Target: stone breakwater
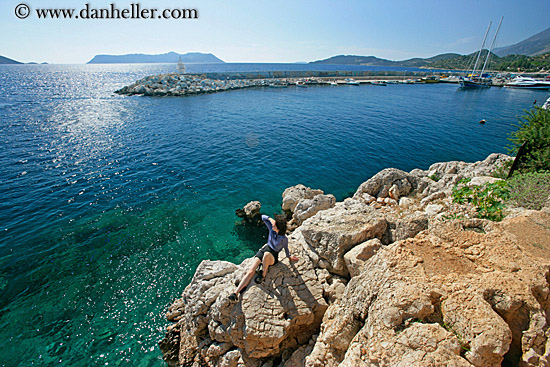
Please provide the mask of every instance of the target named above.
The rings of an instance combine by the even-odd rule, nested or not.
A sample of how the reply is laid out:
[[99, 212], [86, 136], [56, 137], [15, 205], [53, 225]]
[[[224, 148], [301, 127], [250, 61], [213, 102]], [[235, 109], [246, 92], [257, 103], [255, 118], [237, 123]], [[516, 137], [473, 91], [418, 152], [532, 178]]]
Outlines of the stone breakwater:
[[288, 83], [287, 79], [284, 82], [276, 79], [245, 79], [229, 80], [211, 79], [197, 75], [177, 74], [166, 74], [162, 75], [149, 76], [139, 80], [114, 92], [118, 94], [129, 95], [160, 96], [183, 96], [218, 92], [230, 90], [257, 87], [266, 87], [270, 85], [282, 85]]
[[292, 263], [282, 256], [279, 263], [271, 267], [263, 283], [251, 283], [236, 303], [227, 298], [250, 265], [250, 258], [238, 264], [221, 261], [202, 261], [191, 282], [169, 308], [167, 317], [172, 323], [160, 345], [165, 361], [172, 366], [477, 366], [548, 366], [550, 362], [550, 207], [535, 212], [516, 208], [500, 223], [474, 218], [475, 208], [451, 203], [452, 187], [462, 178], [472, 178], [470, 184], [477, 185], [496, 180], [490, 174], [512, 158], [494, 153], [483, 161], [474, 163], [454, 162], [436, 163], [427, 170], [403, 171], [389, 168], [380, 172], [359, 186], [353, 197], [337, 203], [332, 195], [297, 184], [283, 192], [282, 208], [292, 216], [293, 231], [289, 236], [290, 251], [301, 259]]

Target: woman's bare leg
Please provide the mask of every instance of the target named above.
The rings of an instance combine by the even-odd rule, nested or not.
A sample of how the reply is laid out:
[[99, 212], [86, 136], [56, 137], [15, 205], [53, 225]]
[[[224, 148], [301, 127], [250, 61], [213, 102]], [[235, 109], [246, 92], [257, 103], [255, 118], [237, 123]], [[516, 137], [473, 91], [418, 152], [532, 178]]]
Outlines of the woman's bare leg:
[[[238, 296], [241, 291], [249, 284], [253, 277], [257, 268], [260, 264], [262, 262], [259, 258], [255, 257], [254, 256], [254, 261], [246, 274], [241, 281], [239, 285], [234, 293]], [[265, 259], [265, 254], [264, 257]]]
[[270, 252], [265, 252], [263, 258], [262, 262], [263, 266], [263, 271], [262, 275], [264, 279], [265, 278], [268, 270], [268, 267], [274, 264], [275, 263], [275, 259], [273, 255], [274, 254], [268, 253]]

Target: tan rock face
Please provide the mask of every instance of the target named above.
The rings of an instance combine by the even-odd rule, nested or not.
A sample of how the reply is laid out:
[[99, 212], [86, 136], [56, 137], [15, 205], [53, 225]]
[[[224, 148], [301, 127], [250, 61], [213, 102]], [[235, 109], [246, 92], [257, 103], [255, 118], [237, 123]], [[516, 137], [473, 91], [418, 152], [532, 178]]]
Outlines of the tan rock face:
[[328, 209], [334, 207], [336, 200], [334, 196], [330, 194], [326, 195], [319, 194], [310, 199], [301, 199], [297, 204], [294, 210], [293, 218], [297, 225], [301, 224], [307, 219], [315, 215], [320, 211]]
[[282, 197], [282, 209], [294, 213], [294, 210], [299, 201], [303, 199], [313, 199], [317, 195], [323, 194], [325, 193], [321, 190], [312, 189], [300, 184], [295, 186], [288, 188], [283, 192]]
[[342, 203], [339, 203], [333, 208], [319, 212], [318, 214], [304, 222], [300, 229], [311, 251], [321, 259], [319, 263], [321, 267], [326, 268], [329, 272], [348, 277], [349, 272], [345, 266], [343, 257], [345, 253], [358, 244], [372, 238], [381, 238], [386, 229], [387, 223], [383, 215], [372, 208], [354, 200], [349, 199]]
[[[167, 356], [173, 356], [171, 349], [179, 349], [179, 363], [183, 365], [217, 365], [237, 363], [238, 359], [253, 361], [259, 358], [279, 355], [286, 350], [295, 350], [302, 344], [307, 344], [312, 336], [317, 332], [327, 305], [323, 297], [323, 287], [317, 278], [317, 274], [308, 260], [291, 263], [285, 258], [271, 268], [262, 284], [251, 283], [238, 302], [232, 302], [227, 297], [236, 288], [235, 284], [242, 278], [253, 260], [247, 259], [240, 266], [222, 261], [203, 261], [199, 266], [193, 279], [184, 291], [181, 299], [176, 300], [170, 308], [167, 314], [176, 315], [178, 321], [174, 328], [179, 331], [179, 345], [173, 346], [175, 339], [172, 333], [168, 333], [163, 343], [163, 350]], [[293, 253], [306, 259], [305, 254], [300, 252], [303, 245], [297, 246], [291, 242], [290, 246]], [[229, 354], [234, 348], [239, 348], [239, 355]]]
[[[504, 362], [509, 365], [545, 365], [548, 360], [547, 342], [550, 284], [550, 215], [536, 211], [495, 225], [481, 221], [457, 221], [435, 224], [432, 230], [420, 234], [414, 238], [398, 242], [380, 250], [365, 264], [366, 270], [349, 282], [344, 295], [327, 309], [318, 339], [312, 352], [307, 358], [306, 366], [399, 365], [435, 366], [448, 365], [500, 366]], [[516, 241], [521, 234], [528, 228], [531, 240], [536, 238], [537, 247], [529, 240]]]
[[[499, 224], [479, 219], [449, 220], [443, 216], [453, 210], [449, 197], [453, 185], [463, 177], [480, 177], [477, 181], [489, 181], [488, 176], [510, 157], [492, 154], [486, 160], [472, 164], [461, 162], [437, 163], [426, 171], [416, 170], [409, 173], [392, 169], [383, 171], [360, 186], [353, 198], [315, 212], [289, 235], [290, 251], [301, 259], [294, 264], [283, 258], [271, 268], [262, 284], [251, 283], [237, 303], [227, 299], [251, 264], [250, 258], [239, 265], [221, 261], [205, 261], [200, 264], [192, 281], [167, 311], [167, 318], [173, 322], [160, 346], [168, 365], [189, 366], [320, 366], [324, 367], [339, 366], [550, 366], [550, 211], [519, 211]], [[295, 213], [308, 211], [317, 195], [328, 196], [300, 185], [286, 191], [286, 207]]]

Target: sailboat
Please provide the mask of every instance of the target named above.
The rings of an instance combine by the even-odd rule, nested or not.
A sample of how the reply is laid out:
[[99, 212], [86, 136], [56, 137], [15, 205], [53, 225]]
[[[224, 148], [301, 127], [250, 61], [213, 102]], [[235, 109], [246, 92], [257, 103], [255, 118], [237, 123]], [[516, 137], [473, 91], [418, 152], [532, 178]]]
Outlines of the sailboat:
[[502, 16], [494, 36], [493, 40], [489, 49], [482, 68], [478, 78], [475, 73], [486, 39], [492, 24], [491, 21], [486, 32], [473, 69], [471, 73], [471, 78], [467, 78], [461, 77], [459, 80], [460, 88], [489, 88], [493, 82], [488, 78], [483, 78], [484, 72], [489, 60], [503, 20]]

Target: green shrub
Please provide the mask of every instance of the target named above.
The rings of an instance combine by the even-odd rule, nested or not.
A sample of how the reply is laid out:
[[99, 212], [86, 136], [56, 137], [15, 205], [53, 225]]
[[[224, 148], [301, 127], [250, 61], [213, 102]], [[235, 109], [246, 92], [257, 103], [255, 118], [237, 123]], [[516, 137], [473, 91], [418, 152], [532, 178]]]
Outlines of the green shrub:
[[509, 199], [514, 205], [528, 209], [539, 210], [547, 204], [550, 200], [550, 172], [529, 172], [522, 174], [516, 175], [509, 179], [508, 183], [510, 191], [510, 195]]
[[524, 151], [526, 153], [519, 157], [519, 163], [518, 170], [521, 172], [535, 172], [543, 170], [550, 170], [550, 110], [546, 110], [536, 106], [533, 110], [528, 111], [526, 115], [519, 119], [518, 130], [511, 133], [509, 140], [513, 143], [509, 150], [510, 154], [517, 155], [521, 148], [525, 143]]
[[462, 179], [458, 184], [454, 186], [452, 193], [453, 202], [463, 204], [467, 202], [472, 204], [476, 210], [478, 218], [482, 218], [495, 221], [499, 221], [503, 219], [504, 215], [503, 211], [505, 207], [504, 201], [509, 197], [509, 189], [506, 181], [502, 180], [492, 183], [479, 186], [467, 186], [471, 179]]
[[429, 178], [436, 182], [438, 182], [441, 178], [440, 176], [437, 172], [427, 177]]

